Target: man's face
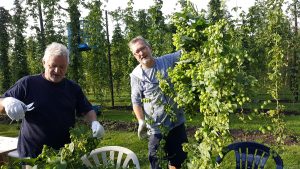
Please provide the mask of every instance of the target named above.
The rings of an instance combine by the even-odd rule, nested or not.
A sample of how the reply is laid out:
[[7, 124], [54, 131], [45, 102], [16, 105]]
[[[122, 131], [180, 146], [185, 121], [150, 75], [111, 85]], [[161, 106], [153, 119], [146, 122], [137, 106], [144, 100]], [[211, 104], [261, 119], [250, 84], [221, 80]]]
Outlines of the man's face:
[[135, 57], [139, 63], [146, 65], [148, 63], [153, 59], [152, 56], [151, 50], [149, 46], [147, 46], [144, 42], [139, 40], [139, 42], [138, 40], [135, 44], [134, 43], [131, 47], [132, 52]]
[[54, 56], [49, 58], [47, 59], [49, 60], [45, 60], [44, 59], [43, 64], [45, 70], [45, 74], [44, 75], [46, 79], [52, 82], [57, 83], [61, 81], [65, 78], [65, 73], [66, 75], [68, 65], [67, 58], [63, 56]]

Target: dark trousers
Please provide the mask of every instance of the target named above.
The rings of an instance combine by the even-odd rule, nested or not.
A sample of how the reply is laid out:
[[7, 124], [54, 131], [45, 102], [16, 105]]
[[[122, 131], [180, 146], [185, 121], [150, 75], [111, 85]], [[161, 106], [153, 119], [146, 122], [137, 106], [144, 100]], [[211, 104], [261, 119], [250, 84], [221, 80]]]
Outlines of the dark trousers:
[[188, 141], [184, 123], [178, 126], [169, 131], [169, 132], [166, 138], [163, 138], [162, 134], [156, 134], [150, 135], [149, 139], [148, 148], [149, 152], [148, 153], [149, 162], [150, 160], [151, 169], [161, 169], [157, 155], [157, 151], [159, 147], [161, 139], [165, 139], [166, 142], [164, 147], [164, 151], [165, 151], [167, 155], [166, 159], [168, 160], [169, 165], [174, 166], [180, 168], [182, 164], [187, 157], [187, 153], [182, 150], [182, 144], [187, 142]]

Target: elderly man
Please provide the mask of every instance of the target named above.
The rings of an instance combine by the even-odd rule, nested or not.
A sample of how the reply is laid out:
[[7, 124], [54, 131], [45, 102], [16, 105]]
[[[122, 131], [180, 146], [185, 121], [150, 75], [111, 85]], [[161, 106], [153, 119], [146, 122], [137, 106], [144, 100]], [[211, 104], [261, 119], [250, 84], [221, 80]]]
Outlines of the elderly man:
[[[148, 145], [149, 153], [149, 159], [152, 169], [158, 169], [160, 168], [157, 155], [157, 151], [161, 140], [165, 139], [166, 142], [164, 147], [163, 147], [167, 155], [169, 162], [169, 168], [180, 168], [187, 156], [187, 155], [182, 149], [182, 144], [187, 142], [187, 137], [184, 124], [185, 120], [183, 110], [178, 108], [174, 101], [163, 94], [159, 87], [159, 82], [156, 76], [157, 71], [162, 74], [164, 78], [168, 77], [167, 69], [174, 67], [175, 63], [179, 59], [181, 55], [180, 51], [156, 58], [153, 57], [150, 45], [143, 37], [139, 36], [130, 41], [128, 44], [135, 58], [140, 64], [134, 69], [130, 75], [131, 79], [131, 98], [134, 112], [139, 123], [138, 132], [138, 136], [141, 137], [145, 127], [148, 128], [149, 141]], [[173, 109], [176, 114], [176, 120], [174, 120], [165, 112], [164, 105], [166, 104], [173, 105]], [[160, 127], [166, 128], [168, 132], [164, 139], [160, 129]], [[143, 103], [143, 99], [148, 101]]]
[[13, 120], [22, 120], [17, 149], [19, 156], [23, 158], [28, 157], [35, 158], [40, 154], [44, 144], [58, 150], [60, 148], [70, 141], [69, 129], [75, 125], [75, 115], [84, 115], [89, 122], [90, 122], [94, 137], [100, 137], [104, 134], [104, 130], [100, 123], [97, 120], [96, 114], [79, 85], [72, 81], [65, 78], [69, 62], [69, 53], [67, 49], [64, 45], [54, 42], [47, 46], [42, 62], [44, 68], [44, 72], [38, 75], [26, 76], [20, 79], [7, 91], [0, 97], [0, 112], [4, 112]]

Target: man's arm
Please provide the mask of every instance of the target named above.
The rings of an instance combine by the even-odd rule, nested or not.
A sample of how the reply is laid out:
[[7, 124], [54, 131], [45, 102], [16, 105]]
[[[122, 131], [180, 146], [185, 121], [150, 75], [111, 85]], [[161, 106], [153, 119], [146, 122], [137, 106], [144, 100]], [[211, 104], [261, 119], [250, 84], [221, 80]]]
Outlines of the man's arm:
[[144, 116], [143, 109], [140, 105], [133, 105], [133, 110], [138, 121], [139, 120], [144, 120]]
[[5, 112], [5, 110], [3, 104], [2, 105], [3, 98], [0, 98], [0, 114], [4, 114]]
[[97, 116], [95, 111], [93, 109], [91, 110], [85, 115], [85, 120], [86, 118], [87, 122], [92, 123], [92, 122], [97, 120]]
[[143, 108], [139, 105], [133, 105], [133, 110], [137, 119], [139, 124], [138, 129], [138, 135], [139, 139], [145, 138], [146, 136], [147, 129], [146, 128], [146, 123], [144, 119]]
[[104, 136], [104, 132], [105, 132], [103, 127], [97, 120], [97, 116], [95, 111], [94, 110], [90, 110], [85, 116], [85, 118], [90, 124], [91, 122], [91, 127], [93, 135], [93, 137], [95, 137], [100, 138]]

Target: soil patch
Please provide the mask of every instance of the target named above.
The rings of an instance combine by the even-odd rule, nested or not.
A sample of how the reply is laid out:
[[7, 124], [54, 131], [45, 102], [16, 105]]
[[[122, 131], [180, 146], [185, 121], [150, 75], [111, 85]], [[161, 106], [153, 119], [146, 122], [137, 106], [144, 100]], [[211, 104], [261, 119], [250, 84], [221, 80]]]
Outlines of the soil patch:
[[[265, 134], [259, 131], [247, 131], [236, 129], [231, 129], [230, 132], [235, 142], [236, 141], [253, 141], [258, 140], [262, 142], [263, 143], [270, 144], [274, 144], [276, 139], [273, 135], [269, 133]], [[138, 124], [134, 122], [113, 121], [109, 120], [104, 120], [106, 121], [101, 121], [101, 123], [107, 131], [108, 130], [115, 130], [124, 131], [137, 132]], [[288, 135], [286, 139], [285, 140], [285, 145], [295, 145], [295, 144], [299, 145], [300, 143], [300, 136]], [[187, 130], [187, 132], [188, 136], [193, 137], [194, 134], [197, 129], [197, 127], [193, 126], [188, 126], [186, 130]], [[0, 124], [8, 124], [12, 121], [5, 115], [0, 115]]]
[[[236, 141], [255, 141], [259, 140], [263, 143], [270, 144], [275, 144], [276, 139], [273, 135], [269, 133], [265, 134], [259, 131], [247, 131], [236, 129], [231, 129], [230, 132], [235, 142]], [[101, 121], [105, 129], [109, 130], [130, 131], [137, 131], [138, 125], [137, 123], [131, 122], [110, 121]], [[285, 145], [292, 145], [299, 144], [299, 136], [288, 135], [286, 139], [285, 140]], [[186, 130], [187, 130], [188, 136], [193, 137], [194, 134], [197, 128], [198, 127], [192, 126], [188, 126]]]

